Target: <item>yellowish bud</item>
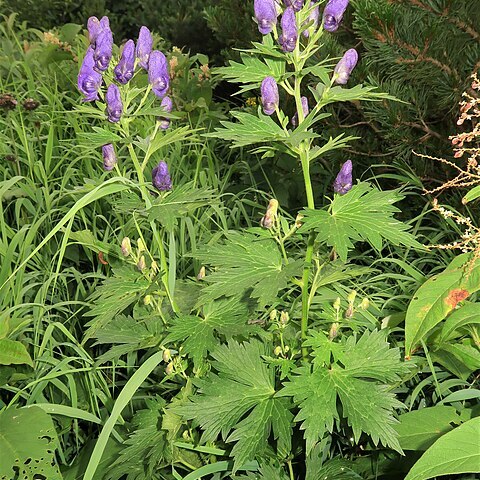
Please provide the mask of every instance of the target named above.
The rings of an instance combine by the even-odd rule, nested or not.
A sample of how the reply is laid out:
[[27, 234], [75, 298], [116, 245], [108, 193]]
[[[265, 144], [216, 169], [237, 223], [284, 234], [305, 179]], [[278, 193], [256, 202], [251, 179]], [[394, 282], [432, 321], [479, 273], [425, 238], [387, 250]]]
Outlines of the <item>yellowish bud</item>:
[[172, 374], [174, 370], [174, 366], [173, 362], [170, 362], [165, 369], [165, 373], [166, 375], [170, 375]]
[[121, 243], [121, 247], [122, 253], [125, 257], [127, 257], [131, 254], [132, 250], [131, 246], [131, 242], [129, 238], [130, 237], [124, 237]]
[[290, 350], [290, 348], [287, 344], [284, 348], [285, 353], [289, 352]]
[[152, 273], [157, 274], [159, 270], [158, 264], [155, 260], [153, 261], [152, 261], [151, 265], [151, 269]]
[[171, 350], [169, 349], [165, 349], [163, 352], [163, 361], [166, 362], [170, 362], [172, 358], [171, 354]]
[[285, 311], [282, 311], [281, 314], [280, 318], [280, 322], [282, 325], [286, 325], [288, 323], [289, 319], [289, 313]]
[[142, 255], [137, 263], [137, 267], [140, 271], [144, 271], [146, 267], [145, 257]]
[[354, 309], [353, 305], [350, 304], [345, 313], [345, 318], [348, 318], [346, 319], [352, 318], [354, 313]]
[[364, 298], [360, 304], [359, 307], [360, 308], [363, 310], [367, 310], [369, 307], [370, 303], [368, 298]]
[[353, 304], [355, 300], [357, 294], [358, 293], [354, 290], [350, 292], [347, 298], [349, 304]]
[[271, 322], [276, 321], [278, 313], [276, 309], [273, 309], [270, 313], [270, 320], [273, 321]]
[[140, 238], [138, 238], [137, 243], [138, 252], [140, 253], [147, 250], [145, 245], [142, 239]]
[[274, 351], [274, 355], [277, 356], [281, 355], [282, 351], [282, 350], [281, 346], [276, 346], [278, 347], [275, 347]]
[[340, 297], [336, 297], [338, 298], [335, 300], [333, 304], [333, 308], [338, 312], [340, 309], [341, 301]]
[[339, 327], [339, 323], [336, 322], [332, 324], [330, 329], [329, 336], [330, 340], [333, 340], [338, 334]]
[[202, 266], [199, 271], [198, 275], [197, 276], [197, 280], [199, 280], [199, 281], [205, 278], [206, 274], [206, 271], [205, 266]]
[[279, 204], [277, 200], [275, 199], [271, 199], [268, 206], [265, 214], [262, 218], [260, 222], [260, 225], [264, 228], [269, 229], [273, 227], [277, 214]]
[[305, 217], [301, 214], [297, 214], [295, 221], [295, 228], [299, 229], [302, 225], [302, 219]]
[[145, 306], [146, 305], [150, 305], [152, 303], [152, 299], [151, 295], [146, 295], [143, 300]]

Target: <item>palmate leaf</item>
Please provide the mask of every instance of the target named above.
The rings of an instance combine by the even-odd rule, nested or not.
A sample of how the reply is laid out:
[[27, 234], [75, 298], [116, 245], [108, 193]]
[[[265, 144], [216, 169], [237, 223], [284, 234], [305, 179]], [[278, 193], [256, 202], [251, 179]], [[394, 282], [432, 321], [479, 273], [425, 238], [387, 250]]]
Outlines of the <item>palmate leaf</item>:
[[400, 210], [392, 205], [404, 197], [397, 191], [391, 191], [383, 192], [367, 183], [362, 182], [356, 185], [344, 196], [336, 195], [331, 204], [329, 211], [308, 209], [302, 212], [304, 216], [303, 223], [300, 232], [315, 230], [318, 234], [317, 240], [334, 248], [342, 261], [346, 262], [348, 252], [354, 245], [355, 241], [365, 241], [371, 244], [379, 252], [382, 248], [384, 239], [395, 245], [403, 245], [408, 247], [425, 248], [416, 241], [413, 235], [407, 232], [409, 226], [393, 218], [393, 214]]
[[223, 297], [235, 297], [239, 299], [244, 299], [246, 293], [262, 306], [274, 299], [279, 291], [286, 286], [289, 278], [299, 273], [301, 266], [301, 262], [292, 262], [286, 265], [274, 240], [269, 238], [262, 238], [250, 233], [243, 232], [241, 233], [230, 233], [224, 244], [207, 247], [195, 253], [195, 257], [203, 263], [215, 266], [216, 270], [205, 277], [204, 281], [208, 283], [200, 295], [199, 304], [202, 305], [210, 301]]
[[[340, 419], [337, 409], [337, 399], [341, 401], [343, 415], [352, 429], [355, 441], [358, 442], [362, 433], [368, 434], [376, 446], [379, 442], [402, 453], [393, 424], [397, 422], [393, 416], [393, 409], [402, 405], [381, 381], [398, 381], [401, 375], [406, 372], [406, 366], [399, 361], [400, 351], [396, 348], [387, 351], [388, 347], [385, 337], [377, 332], [367, 332], [356, 342], [350, 339], [344, 344], [339, 344], [329, 341], [332, 345], [324, 354], [326, 347], [317, 337], [308, 345], [317, 345], [321, 352], [313, 350], [313, 354], [317, 359], [329, 357], [331, 351], [336, 360], [332, 363], [325, 361], [323, 365], [318, 361], [312, 366], [304, 366], [296, 370], [278, 396], [291, 396], [301, 409], [294, 420], [303, 422], [301, 428], [305, 433], [307, 455], [326, 432], [332, 433], [335, 421]], [[360, 365], [356, 365], [366, 354], [370, 355], [371, 364], [365, 360]], [[386, 358], [382, 372], [379, 364], [381, 354]], [[379, 352], [365, 352], [370, 344], [372, 350], [378, 348]]]
[[212, 355], [215, 360], [211, 365], [217, 373], [210, 373], [206, 379], [197, 381], [199, 388], [197, 395], [193, 396], [189, 404], [172, 409], [187, 420], [194, 420], [204, 431], [201, 441], [214, 441], [220, 434], [226, 442], [236, 442], [231, 453], [234, 457], [234, 472], [247, 461], [262, 455], [266, 448], [268, 439], [272, 430], [279, 452], [285, 454], [290, 451], [292, 430], [291, 426], [293, 416], [288, 409], [289, 403], [285, 399], [275, 398], [274, 369], [269, 367], [261, 358], [266, 352], [264, 345], [256, 340], [241, 344], [232, 340], [226, 345], [222, 345], [213, 351]]

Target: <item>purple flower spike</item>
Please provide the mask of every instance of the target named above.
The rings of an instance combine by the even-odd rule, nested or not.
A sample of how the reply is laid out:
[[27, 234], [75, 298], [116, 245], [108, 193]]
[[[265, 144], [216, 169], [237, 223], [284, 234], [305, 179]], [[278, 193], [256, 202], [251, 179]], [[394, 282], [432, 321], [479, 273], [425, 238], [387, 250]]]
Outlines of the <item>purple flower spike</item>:
[[109, 19], [107, 16], [103, 16], [100, 20], [100, 25], [102, 30], [105, 29], [106, 29], [110, 30], [110, 26]]
[[102, 147], [102, 149], [103, 165], [105, 170], [108, 171], [114, 170], [113, 169], [117, 162], [117, 159], [114, 148], [112, 144], [107, 144]]
[[[173, 104], [172, 100], [169, 96], [165, 96], [162, 100], [161, 102], [161, 106], [165, 112], [169, 113], [171, 112], [173, 108]], [[170, 124], [170, 119], [161, 116], [160, 121], [160, 128], [164, 130], [168, 129]]]
[[102, 75], [93, 69], [95, 65], [94, 58], [94, 49], [90, 46], [87, 51], [78, 75], [78, 90], [86, 97], [82, 100], [85, 102], [93, 101], [98, 99], [98, 91], [102, 83]]
[[295, 11], [299, 11], [302, 9], [304, 2], [304, 0], [284, 0], [284, 5], [285, 3], [286, 7], [292, 7]]
[[100, 22], [97, 17], [93, 16], [92, 15], [89, 19], [88, 18], [87, 25], [89, 40], [91, 45], [95, 45], [96, 40], [102, 28], [100, 24]]
[[148, 70], [149, 58], [152, 51], [153, 39], [151, 34], [148, 28], [143, 25], [140, 30], [136, 48], [136, 56], [139, 61], [139, 65], [146, 70]]
[[277, 83], [273, 77], [269, 76], [262, 81], [261, 88], [261, 99], [263, 110], [266, 115], [272, 115], [275, 111], [278, 106], [279, 102], [279, 95]]
[[172, 182], [168, 171], [168, 167], [165, 161], [160, 161], [158, 165], [152, 170], [152, 182], [155, 188], [161, 191], [165, 191], [172, 190]]
[[123, 112], [123, 106], [120, 93], [118, 86], [114, 84], [110, 84], [107, 90], [105, 98], [107, 107], [108, 120], [113, 123], [117, 123], [120, 119]]
[[[304, 96], [301, 97], [302, 108], [304, 116], [304, 118], [308, 115], [309, 111], [308, 99]], [[298, 113], [295, 113], [291, 121], [291, 122], [294, 128], [298, 125]]]
[[316, 30], [317, 26], [318, 27], [320, 11], [319, 13], [319, 7], [317, 3], [313, 1], [311, 1], [310, 5], [311, 9], [313, 6], [313, 8], [310, 13], [306, 23], [308, 23], [313, 22], [311, 26], [306, 30], [304, 30], [303, 35], [308, 38], [310, 34], [309, 30], [311, 29]]
[[347, 193], [352, 187], [352, 170], [353, 166], [351, 160], [347, 160], [342, 166], [333, 184], [334, 190], [337, 194], [343, 195]]
[[358, 54], [355, 49], [349, 49], [338, 63], [334, 69], [335, 79], [335, 83], [339, 84], [344, 85], [346, 84], [350, 76], [358, 61]]
[[[96, 69], [102, 72], [108, 69], [109, 64], [112, 56], [113, 40], [113, 35], [109, 27], [107, 26], [101, 30], [96, 39], [96, 42], [94, 56]], [[103, 17], [100, 22], [102, 24]]]
[[254, 0], [254, 7], [255, 17], [257, 21], [259, 30], [262, 35], [265, 35], [271, 32], [273, 28], [277, 21], [277, 13], [275, 4], [275, 0]]
[[281, 21], [282, 33], [278, 40], [281, 46], [283, 51], [288, 52], [292, 52], [295, 48], [297, 43], [298, 35], [295, 13], [293, 7], [288, 7], [283, 13]]
[[148, 67], [148, 77], [154, 94], [160, 98], [164, 97], [169, 87], [169, 82], [168, 63], [166, 57], [162, 52], [155, 50], [150, 55]]
[[326, 6], [323, 13], [323, 26], [325, 30], [330, 32], [334, 32], [338, 29], [343, 17], [345, 11], [349, 3], [349, 0], [330, 0]]
[[118, 82], [122, 84], [126, 84], [132, 78], [134, 74], [135, 64], [135, 45], [133, 40], [128, 40], [124, 46], [122, 52], [121, 58], [118, 64], [114, 69], [115, 78]]

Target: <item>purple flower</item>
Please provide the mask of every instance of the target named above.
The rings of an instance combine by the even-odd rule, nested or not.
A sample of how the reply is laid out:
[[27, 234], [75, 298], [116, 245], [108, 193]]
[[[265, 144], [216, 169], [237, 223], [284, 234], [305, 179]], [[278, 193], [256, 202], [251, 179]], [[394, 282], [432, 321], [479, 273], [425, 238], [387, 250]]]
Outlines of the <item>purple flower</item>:
[[123, 106], [122, 102], [119, 87], [115, 84], [109, 84], [105, 98], [106, 101], [108, 120], [113, 123], [119, 122], [123, 111]]
[[100, 22], [101, 26], [104, 18], [107, 18], [107, 22], [104, 22], [105, 26], [99, 33], [96, 39], [94, 57], [96, 69], [103, 72], [103, 71], [107, 70], [112, 56], [113, 40], [113, 35], [108, 25], [107, 26], [108, 18], [104, 16]]
[[347, 193], [352, 187], [352, 169], [353, 165], [351, 160], [347, 160], [342, 166], [334, 182], [333, 186], [336, 193], [343, 195]]
[[106, 171], [110, 171], [113, 169], [117, 162], [117, 158], [116, 157], [114, 148], [112, 144], [107, 144], [103, 146], [102, 145], [102, 150], [103, 164], [104, 168]]
[[304, 0], [283, 0], [285, 5], [288, 7], [292, 7], [295, 11], [299, 11], [301, 10], [303, 6]]
[[152, 182], [154, 187], [161, 191], [167, 191], [172, 189], [172, 182], [168, 171], [168, 167], [165, 161], [160, 161], [158, 165], [152, 170]]
[[346, 84], [350, 76], [358, 61], [358, 54], [355, 49], [348, 49], [345, 53], [341, 60], [339, 61], [334, 70], [335, 83], [343, 85]]
[[148, 70], [149, 58], [152, 51], [153, 39], [151, 34], [148, 28], [143, 25], [140, 30], [139, 35], [137, 42], [136, 49], [136, 56], [139, 61], [139, 65], [146, 70]]
[[[308, 98], [302, 95], [301, 100], [302, 108], [304, 116], [304, 118], [308, 115], [309, 111]], [[295, 127], [296, 127], [298, 123], [298, 113], [297, 111], [292, 118], [291, 122], [294, 128]]]
[[152, 85], [152, 89], [155, 95], [162, 99], [169, 87], [169, 82], [168, 63], [166, 57], [162, 52], [156, 50], [150, 53], [148, 68], [148, 76], [150, 84]]
[[257, 21], [259, 30], [262, 35], [265, 35], [271, 32], [273, 28], [277, 21], [277, 13], [275, 4], [274, 0], [254, 0], [254, 7], [255, 17]]
[[287, 7], [284, 12], [281, 19], [282, 34], [280, 35], [278, 40], [281, 46], [283, 51], [287, 52], [291, 52], [295, 49], [297, 41], [298, 35], [295, 13], [293, 7]]
[[133, 77], [135, 66], [135, 45], [133, 40], [128, 40], [123, 48], [122, 53], [120, 60], [118, 64], [114, 69], [115, 77], [120, 84], [126, 84]]
[[[162, 99], [161, 104], [161, 106], [165, 112], [169, 113], [172, 111], [173, 105], [172, 99], [168, 96], [166, 96]], [[168, 129], [170, 124], [170, 120], [169, 118], [161, 117], [160, 120], [160, 128], [164, 130]]]
[[87, 102], [98, 99], [98, 90], [102, 83], [102, 75], [94, 69], [95, 62], [94, 61], [94, 51], [91, 45], [87, 50], [87, 51], [82, 63], [78, 76], [78, 89], [85, 97], [82, 101]]
[[279, 102], [279, 95], [277, 83], [273, 77], [269, 76], [262, 81], [261, 88], [261, 99], [263, 110], [266, 115], [272, 115], [275, 111], [278, 106]]
[[306, 23], [308, 23], [313, 22], [308, 29], [303, 31], [303, 35], [308, 38], [310, 34], [309, 30], [313, 29], [314, 30], [317, 28], [319, 20], [319, 7], [317, 3], [311, 0], [310, 4], [310, 8], [314, 7], [313, 8], [310, 12], [309, 16]]
[[95, 46], [96, 39], [102, 28], [100, 24], [100, 22], [97, 17], [93, 16], [92, 16], [88, 19], [87, 24], [87, 26], [90, 44]]
[[333, 32], [337, 30], [342, 20], [345, 11], [349, 3], [349, 0], [329, 0], [329, 1], [324, 10], [323, 15], [323, 25], [324, 29], [330, 32]]

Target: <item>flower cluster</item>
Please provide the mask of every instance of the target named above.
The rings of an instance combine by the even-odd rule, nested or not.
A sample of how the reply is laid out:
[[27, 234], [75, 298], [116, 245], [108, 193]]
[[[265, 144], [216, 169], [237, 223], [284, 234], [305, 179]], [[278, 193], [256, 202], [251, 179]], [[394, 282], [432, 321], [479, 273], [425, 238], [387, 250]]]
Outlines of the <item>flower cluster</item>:
[[[153, 49], [153, 36], [147, 27], [141, 26], [136, 44], [131, 38], [124, 44], [118, 62], [113, 69], [113, 80], [108, 86], [104, 96], [106, 107], [106, 118], [113, 123], [119, 123], [124, 112], [121, 87], [127, 85], [134, 76], [136, 65], [147, 71], [150, 86], [154, 94], [161, 99], [161, 106], [166, 113], [170, 113], [174, 107], [171, 98], [166, 95], [170, 87], [169, 64], [163, 52]], [[113, 52], [114, 41], [108, 17], [104, 16], [100, 20], [94, 16], [88, 19], [87, 23], [89, 46], [85, 54], [78, 76], [78, 89], [84, 95], [83, 102], [89, 102], [99, 100], [99, 95], [104, 79], [111, 77], [104, 74], [110, 69]], [[158, 166], [154, 168], [152, 174], [154, 186], [162, 191], [171, 189], [171, 182], [165, 162], [161, 162]], [[109, 144], [102, 146], [103, 165], [105, 170], [111, 171], [117, 162], [114, 146]], [[160, 128], [166, 130], [170, 124], [170, 119], [163, 117], [158, 118]]]

